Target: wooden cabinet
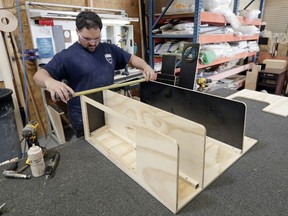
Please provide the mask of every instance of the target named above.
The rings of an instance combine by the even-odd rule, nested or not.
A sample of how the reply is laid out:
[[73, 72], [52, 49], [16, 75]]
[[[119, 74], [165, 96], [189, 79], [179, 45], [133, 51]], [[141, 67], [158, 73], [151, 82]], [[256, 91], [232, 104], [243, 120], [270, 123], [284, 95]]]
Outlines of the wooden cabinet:
[[[206, 133], [207, 129], [204, 125], [141, 102], [105, 89], [100, 94], [90, 94], [86, 96], [81, 95], [81, 104], [83, 115], [83, 122], [86, 140], [113, 163], [165, 206], [175, 214], [193, 199], [231, 166], [251, 148], [256, 144], [257, 140], [243, 135], [246, 107], [243, 103], [206, 94], [205, 98], [209, 97], [211, 102], [217, 100], [233, 106], [239, 112], [235, 113], [235, 109], [231, 109], [230, 118], [237, 119], [240, 127], [236, 132], [241, 136], [234, 136], [231, 144], [225, 143]], [[186, 98], [193, 98], [198, 99], [197, 95], [204, 98], [204, 94], [187, 90]], [[160, 92], [151, 95], [158, 101], [157, 97], [163, 99]], [[178, 92], [177, 88], [173, 88], [172, 92]], [[234, 124], [234, 121], [227, 121], [226, 123]], [[159, 83], [149, 82], [159, 86]], [[240, 146], [234, 145], [240, 142]], [[93, 121], [89, 120], [92, 115]], [[231, 115], [232, 111], [236, 115]], [[218, 116], [219, 120], [223, 118]]]
[[265, 90], [269, 93], [272, 93], [277, 95], [281, 95], [284, 93], [285, 89], [285, 83], [286, 77], [287, 72], [286, 69], [279, 69], [268, 68], [258, 72], [257, 86], [256, 90]]

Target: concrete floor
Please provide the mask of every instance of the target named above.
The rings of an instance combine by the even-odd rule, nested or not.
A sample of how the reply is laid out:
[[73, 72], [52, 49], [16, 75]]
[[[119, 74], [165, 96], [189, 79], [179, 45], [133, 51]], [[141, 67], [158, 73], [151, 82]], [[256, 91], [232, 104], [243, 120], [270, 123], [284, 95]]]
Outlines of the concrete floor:
[[53, 136], [48, 135], [47, 138], [43, 137], [40, 137], [39, 140], [39, 145], [48, 149], [56, 147], [60, 145], [54, 138], [51, 137]]
[[[56, 137], [52, 135], [48, 135], [45, 139], [45, 137], [38, 137], [39, 145], [48, 149], [56, 147], [61, 145], [63, 145], [58, 142]], [[66, 141], [66, 142], [70, 142], [75, 140], [77, 139], [74, 133], [73, 132], [72, 128], [68, 127], [69, 128], [65, 128], [64, 130]]]

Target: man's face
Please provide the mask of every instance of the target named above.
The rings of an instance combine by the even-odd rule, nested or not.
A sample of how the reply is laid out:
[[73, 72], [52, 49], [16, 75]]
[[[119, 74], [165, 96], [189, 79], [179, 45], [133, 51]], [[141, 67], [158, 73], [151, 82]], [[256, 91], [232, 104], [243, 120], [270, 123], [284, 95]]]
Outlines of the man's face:
[[78, 40], [81, 45], [90, 52], [93, 52], [96, 48], [100, 42], [101, 38], [101, 31], [98, 27], [97, 29], [92, 28], [88, 30], [87, 28], [84, 28], [80, 30], [77, 30], [77, 35], [78, 33], [79, 40]]

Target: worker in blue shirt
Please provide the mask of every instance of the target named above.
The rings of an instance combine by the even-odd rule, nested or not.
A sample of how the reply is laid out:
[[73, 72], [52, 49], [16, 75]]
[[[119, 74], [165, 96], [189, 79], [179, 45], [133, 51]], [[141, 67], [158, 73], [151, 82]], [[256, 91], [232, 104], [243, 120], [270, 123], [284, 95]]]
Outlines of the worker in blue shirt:
[[[123, 69], [128, 64], [130, 64], [137, 68], [141, 69], [146, 80], [154, 80], [158, 77], [153, 69], [142, 59], [121, 49], [115, 45], [101, 42], [101, 36], [102, 22], [100, 17], [95, 12], [89, 11], [83, 11], [78, 14], [76, 18], [76, 29], [78, 36], [78, 41], [76, 42], [68, 48], [63, 50], [55, 55], [50, 62], [49, 62], [37, 71], [34, 76], [34, 80], [39, 87], [45, 88], [50, 92], [52, 100], [56, 101], [55, 95], [58, 94], [60, 98], [63, 102], [67, 102], [68, 106], [68, 115], [77, 137], [83, 136], [83, 125], [80, 101], [80, 97], [70, 98], [69, 94], [73, 95], [77, 92], [113, 84], [114, 80], [114, 70]], [[61, 81], [67, 79], [68, 85]]]

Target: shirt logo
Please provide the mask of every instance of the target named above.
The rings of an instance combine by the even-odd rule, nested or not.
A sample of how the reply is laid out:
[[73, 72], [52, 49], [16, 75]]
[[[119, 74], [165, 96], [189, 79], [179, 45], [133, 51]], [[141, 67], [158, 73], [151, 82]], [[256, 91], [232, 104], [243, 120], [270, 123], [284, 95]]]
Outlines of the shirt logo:
[[111, 54], [105, 54], [105, 57], [108, 63], [112, 64], [113, 61], [112, 58]]

